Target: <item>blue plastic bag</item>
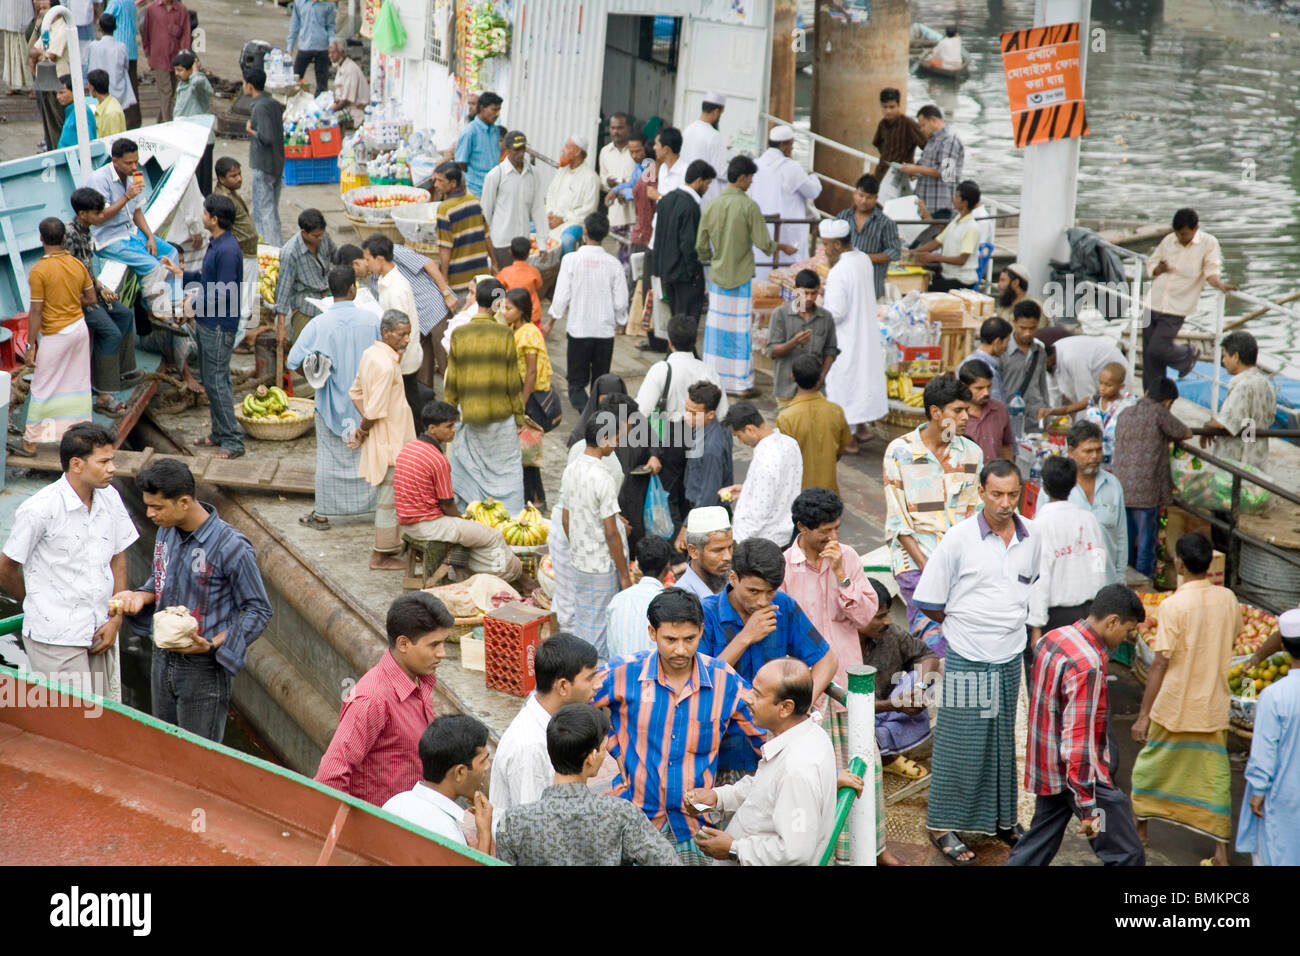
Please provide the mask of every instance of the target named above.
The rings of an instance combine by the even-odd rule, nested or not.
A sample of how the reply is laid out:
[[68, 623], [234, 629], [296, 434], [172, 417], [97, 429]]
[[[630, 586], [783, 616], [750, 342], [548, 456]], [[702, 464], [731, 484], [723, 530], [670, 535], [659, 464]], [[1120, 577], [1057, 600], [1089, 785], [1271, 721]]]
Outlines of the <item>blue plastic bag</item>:
[[668, 539], [673, 535], [673, 523], [667, 494], [658, 475], [651, 475], [646, 495], [643, 516], [646, 534]]

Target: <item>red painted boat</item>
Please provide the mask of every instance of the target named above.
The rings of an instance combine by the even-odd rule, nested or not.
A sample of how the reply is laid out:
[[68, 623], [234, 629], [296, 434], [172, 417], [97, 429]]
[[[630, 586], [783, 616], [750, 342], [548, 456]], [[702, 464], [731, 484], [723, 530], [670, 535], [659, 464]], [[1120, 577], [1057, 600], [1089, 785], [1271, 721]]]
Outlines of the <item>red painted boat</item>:
[[301, 775], [196, 736], [128, 707], [76, 692], [0, 666], [0, 864], [110, 865], [480, 865], [498, 862], [475, 851], [457, 847], [371, 805], [321, 785]]

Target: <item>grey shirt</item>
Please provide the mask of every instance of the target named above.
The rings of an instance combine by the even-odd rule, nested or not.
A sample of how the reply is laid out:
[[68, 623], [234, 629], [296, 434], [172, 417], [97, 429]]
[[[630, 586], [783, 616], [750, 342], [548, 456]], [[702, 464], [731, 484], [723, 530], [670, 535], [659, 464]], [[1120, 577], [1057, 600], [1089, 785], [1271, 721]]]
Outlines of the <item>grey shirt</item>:
[[256, 132], [250, 137], [249, 154], [249, 165], [255, 170], [278, 177], [282, 175], [285, 161], [283, 138], [283, 108], [270, 94], [262, 93], [255, 98], [251, 109], [250, 122]]
[[[767, 352], [773, 359], [773, 370], [774, 392], [778, 399], [792, 399], [797, 391], [792, 372], [793, 361], [799, 354], [810, 354], [820, 362], [826, 356], [835, 356], [839, 354], [836, 336], [834, 318], [828, 310], [815, 306], [807, 322], [789, 303], [776, 307], [770, 319]], [[773, 347], [787, 342], [804, 329], [810, 330], [812, 334], [808, 342], [779, 357], [773, 355]]]
[[[1022, 351], [1013, 338], [1000, 359], [1002, 385], [1006, 403], [1010, 405], [1013, 395], [1020, 393], [1025, 404], [1026, 420], [1026, 431], [1035, 428], [1039, 410], [1050, 406], [1047, 384], [1046, 355], [1045, 347], [1039, 339], [1034, 339], [1029, 353]], [[1037, 358], [1033, 370], [1026, 380], [1032, 358], [1036, 352]]]
[[567, 783], [548, 786], [536, 802], [510, 808], [503, 813], [495, 838], [498, 858], [506, 863], [525, 866], [552, 866], [681, 865], [674, 846], [656, 830], [644, 813], [629, 801], [617, 797], [594, 793], [584, 783]]

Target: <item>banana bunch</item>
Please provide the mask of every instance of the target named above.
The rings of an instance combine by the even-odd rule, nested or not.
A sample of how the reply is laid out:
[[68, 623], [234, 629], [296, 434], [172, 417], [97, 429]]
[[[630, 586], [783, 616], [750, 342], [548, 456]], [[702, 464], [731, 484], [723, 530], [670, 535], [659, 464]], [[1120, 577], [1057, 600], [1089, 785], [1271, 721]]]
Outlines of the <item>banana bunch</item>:
[[546, 543], [548, 536], [548, 528], [545, 517], [540, 510], [530, 504], [518, 514], [514, 520], [509, 520], [498, 526], [509, 545], [516, 546], [534, 546]]
[[278, 385], [268, 389], [265, 385], [260, 385], [257, 390], [246, 395], [242, 403], [242, 412], [250, 419], [267, 421], [272, 420], [292, 421], [302, 417], [290, 407], [287, 394]]
[[279, 266], [279, 260], [278, 253], [259, 253], [258, 258], [259, 271], [258, 292], [265, 304], [273, 307], [275, 300], [275, 293], [278, 280]]
[[905, 372], [887, 372], [887, 396], [899, 400], [912, 407], [923, 407], [923, 390], [917, 389], [913, 383], [909, 374]]
[[500, 502], [490, 498], [485, 500], [471, 502], [466, 509], [465, 518], [493, 527], [500, 527], [511, 521], [509, 513], [505, 506]]

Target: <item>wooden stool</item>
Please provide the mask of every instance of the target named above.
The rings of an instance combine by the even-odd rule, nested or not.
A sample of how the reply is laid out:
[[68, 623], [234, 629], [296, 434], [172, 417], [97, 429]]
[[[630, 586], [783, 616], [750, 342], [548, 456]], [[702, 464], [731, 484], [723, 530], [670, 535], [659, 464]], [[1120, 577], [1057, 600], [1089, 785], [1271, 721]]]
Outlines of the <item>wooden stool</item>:
[[404, 533], [402, 540], [406, 546], [407, 562], [406, 573], [403, 580], [403, 588], [407, 590], [421, 589], [432, 586], [440, 581], [438, 573], [452, 547], [449, 542], [420, 539]]

